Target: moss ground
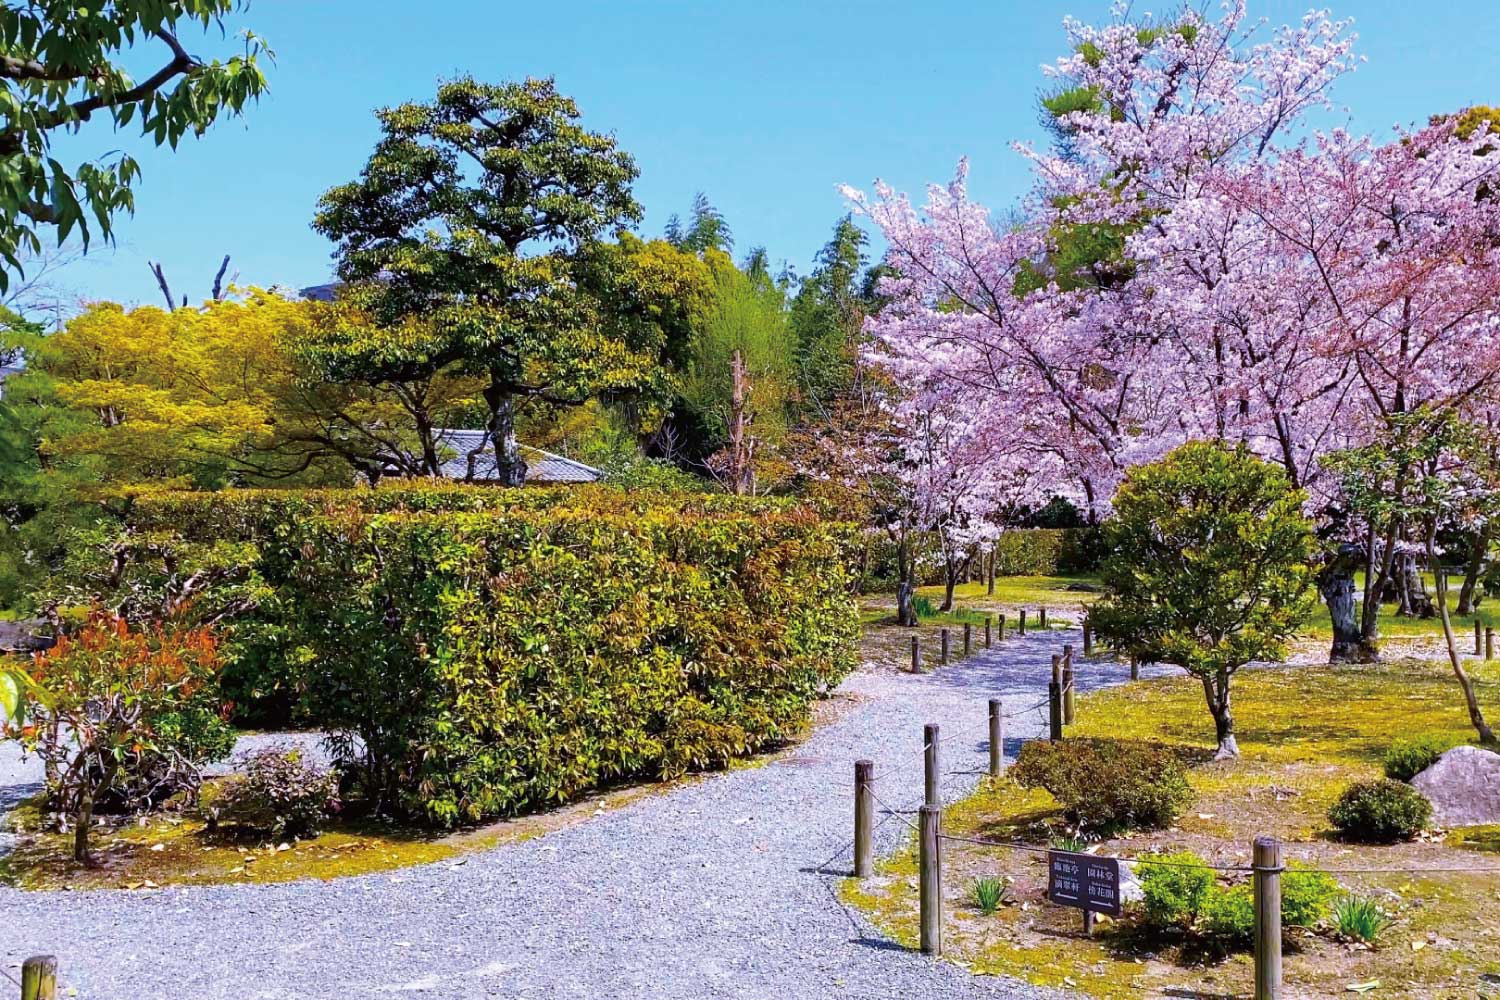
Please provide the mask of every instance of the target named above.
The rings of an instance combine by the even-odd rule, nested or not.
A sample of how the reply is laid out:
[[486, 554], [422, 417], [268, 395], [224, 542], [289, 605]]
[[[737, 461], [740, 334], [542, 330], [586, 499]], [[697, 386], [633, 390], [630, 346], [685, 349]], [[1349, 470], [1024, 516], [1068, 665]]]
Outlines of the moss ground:
[[[1346, 996], [1350, 984], [1380, 981], [1372, 996], [1451, 998], [1500, 994], [1500, 875], [1435, 872], [1450, 867], [1494, 867], [1500, 829], [1480, 828], [1391, 847], [1357, 847], [1328, 838], [1325, 810], [1348, 781], [1379, 775], [1383, 749], [1396, 737], [1430, 734], [1458, 743], [1471, 737], [1454, 681], [1441, 664], [1408, 660], [1375, 667], [1246, 670], [1234, 682], [1242, 759], [1194, 767], [1190, 777], [1197, 798], [1175, 828], [1126, 836], [1101, 844], [1101, 850], [1127, 857], [1154, 850], [1187, 849], [1226, 864], [1246, 864], [1253, 837], [1270, 832], [1286, 841], [1288, 856], [1327, 868], [1401, 868], [1405, 874], [1345, 874], [1337, 877], [1348, 892], [1376, 897], [1396, 918], [1375, 949], [1344, 943], [1323, 928], [1317, 933], [1292, 932], [1285, 974], [1292, 996]], [[1036, 854], [951, 843], [945, 846], [946, 951], [976, 973], [1004, 973], [1044, 985], [1073, 987], [1097, 996], [1243, 996], [1250, 991], [1252, 971], [1246, 955], [1208, 952], [1191, 940], [1155, 938], [1143, 934], [1129, 914], [1116, 924], [1103, 919], [1093, 938], [1082, 937], [1080, 915], [1043, 902], [1046, 870]], [[1080, 696], [1077, 735], [1145, 738], [1209, 751], [1213, 733], [1200, 686], [1185, 676], [1131, 684]], [[1050, 796], [1002, 780], [953, 805], [944, 816], [945, 832], [1043, 845], [1066, 825]], [[867, 911], [876, 924], [904, 944], [915, 939], [917, 915], [914, 858], [910, 849], [881, 865], [874, 879], [842, 888], [845, 900]], [[997, 874], [1010, 881], [1011, 903], [988, 916], [966, 900], [973, 878]], [[1500, 669], [1478, 668], [1481, 700], [1500, 705]]]

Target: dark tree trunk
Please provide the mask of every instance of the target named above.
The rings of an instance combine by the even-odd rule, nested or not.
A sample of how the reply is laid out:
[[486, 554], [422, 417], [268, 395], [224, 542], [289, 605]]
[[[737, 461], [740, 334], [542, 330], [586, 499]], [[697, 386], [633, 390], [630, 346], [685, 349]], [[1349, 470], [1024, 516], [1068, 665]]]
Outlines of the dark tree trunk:
[[1329, 663], [1373, 663], [1379, 660], [1378, 648], [1364, 639], [1356, 615], [1357, 607], [1355, 599], [1355, 572], [1365, 556], [1362, 547], [1351, 543], [1342, 544], [1318, 575], [1319, 590], [1328, 608], [1332, 625], [1333, 639], [1329, 659]]
[[987, 596], [994, 596], [996, 589], [996, 569], [997, 553], [995, 548], [991, 547], [988, 554], [987, 561]]
[[964, 569], [964, 564], [950, 555], [945, 561], [945, 571], [944, 578], [945, 586], [944, 599], [939, 611], [946, 612], [951, 612], [955, 605], [955, 590]]
[[1426, 619], [1437, 617], [1437, 609], [1426, 589], [1418, 558], [1416, 552], [1405, 552], [1400, 557], [1398, 583], [1399, 615]]
[[914, 602], [916, 585], [914, 578], [914, 565], [909, 552], [907, 543], [904, 538], [897, 545], [898, 565], [898, 579], [896, 599], [898, 626], [916, 627], [919, 623]]
[[1482, 596], [1479, 591], [1479, 580], [1484, 568], [1490, 540], [1489, 532], [1487, 528], [1475, 533], [1471, 541], [1464, 577], [1459, 594], [1456, 613], [1460, 615], [1471, 615], [1476, 613], [1481, 601]]
[[1376, 541], [1373, 528], [1367, 541], [1370, 547], [1367, 566], [1366, 589], [1366, 600], [1361, 611], [1361, 634], [1364, 641], [1373, 647], [1379, 639], [1378, 617], [1382, 594], [1393, 577], [1399, 525], [1394, 523], [1387, 530], [1380, 552], [1377, 571]]
[[515, 403], [513, 394], [500, 382], [492, 381], [483, 394], [490, 413], [487, 429], [495, 454], [496, 478], [503, 486], [522, 486], [525, 481], [527, 469], [520, 455], [515, 433]]

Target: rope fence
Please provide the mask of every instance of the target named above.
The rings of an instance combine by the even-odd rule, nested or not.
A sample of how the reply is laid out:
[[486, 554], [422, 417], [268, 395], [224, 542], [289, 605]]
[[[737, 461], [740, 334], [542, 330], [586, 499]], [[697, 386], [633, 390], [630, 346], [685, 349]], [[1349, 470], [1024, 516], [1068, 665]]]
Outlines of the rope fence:
[[[1047, 846], [942, 831], [941, 778], [976, 774], [973, 770], [943, 770], [939, 765], [943, 744], [963, 744], [972, 738], [987, 734], [990, 747], [989, 776], [998, 777], [1006, 771], [1003, 748], [1005, 721], [1047, 710], [1047, 736], [1034, 738], [1063, 739], [1064, 725], [1074, 723], [1074, 699], [1077, 689], [1071, 644], [1054, 657], [1047, 696], [1022, 708], [1004, 711], [1001, 699], [990, 699], [990, 716], [987, 727], [966, 727], [957, 734], [943, 733], [935, 723], [926, 725], [921, 752], [903, 757], [892, 771], [878, 776], [871, 761], [856, 761], [855, 804], [855, 877], [873, 875], [873, 833], [894, 817], [918, 839], [920, 948], [925, 954], [942, 954], [942, 845], [964, 845], [1015, 852], [1048, 862], [1048, 901], [1083, 909], [1085, 934], [1092, 932], [1094, 912], [1120, 913], [1121, 867], [1195, 869], [1251, 878], [1255, 918], [1254, 953], [1257, 1000], [1281, 997], [1281, 875], [1290, 870], [1282, 863], [1282, 844], [1272, 836], [1255, 838], [1252, 863], [1187, 862], [1086, 851], [1064, 851]], [[1500, 875], [1500, 865], [1379, 866], [1336, 866], [1299, 862], [1292, 871], [1338, 876]], [[875, 791], [877, 780], [890, 798], [895, 778], [908, 773], [916, 756], [924, 759], [924, 794], [920, 805], [900, 810]], [[1089, 869], [1085, 893], [1068, 897], [1052, 883], [1067, 884], [1060, 872], [1072, 876], [1074, 890], [1082, 883], [1079, 871]], [[1098, 871], [1115, 880], [1113, 888], [1096, 896]], [[877, 823], [872, 819], [877, 806], [885, 813]], [[1132, 663], [1132, 677], [1137, 676], [1138, 664]], [[1089, 634], [1084, 649], [1093, 644]]]

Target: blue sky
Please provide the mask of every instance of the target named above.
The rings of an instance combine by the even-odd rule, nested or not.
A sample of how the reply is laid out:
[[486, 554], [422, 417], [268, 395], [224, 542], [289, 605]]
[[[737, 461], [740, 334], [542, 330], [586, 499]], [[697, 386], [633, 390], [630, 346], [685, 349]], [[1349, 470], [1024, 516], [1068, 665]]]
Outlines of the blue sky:
[[[229, 253], [242, 283], [299, 287], [329, 278], [329, 245], [308, 226], [319, 193], [356, 175], [375, 140], [374, 107], [430, 97], [438, 80], [465, 72], [490, 81], [549, 74], [580, 104], [588, 127], [614, 132], [642, 170], [635, 192], [647, 212], [642, 230], [653, 235], [701, 189], [727, 216], [740, 252], [758, 244], [803, 271], [845, 208], [835, 186], [842, 181], [865, 187], [877, 176], [906, 191], [949, 178], [959, 155], [971, 157], [974, 194], [997, 209], [1010, 206], [1029, 184], [1025, 166], [1009, 146], [1013, 140], [1042, 139], [1034, 106], [1044, 64], [1063, 52], [1062, 16], [1104, 20], [1108, 1], [859, 3], [776, 0], [760, 3], [455, 0], [258, 0], [230, 26], [249, 26], [269, 40], [277, 52], [271, 94], [239, 121], [228, 121], [172, 155], [96, 127], [58, 146], [68, 162], [120, 147], [135, 152], [143, 165], [136, 216], [119, 222], [117, 249], [99, 251], [66, 275], [64, 282], [84, 297], [151, 303], [158, 295], [146, 261], [160, 259], [179, 294], [204, 297], [221, 255]], [[1337, 88], [1338, 120], [1373, 133], [1467, 104], [1500, 102], [1500, 5], [1490, 0], [1440, 0], [1428, 3], [1351, 1], [1333, 6], [1335, 16], [1353, 17], [1367, 63]], [[1278, 24], [1300, 18], [1308, 3], [1251, 0], [1251, 14]], [[214, 35], [189, 39], [196, 54], [229, 54], [237, 42]]]

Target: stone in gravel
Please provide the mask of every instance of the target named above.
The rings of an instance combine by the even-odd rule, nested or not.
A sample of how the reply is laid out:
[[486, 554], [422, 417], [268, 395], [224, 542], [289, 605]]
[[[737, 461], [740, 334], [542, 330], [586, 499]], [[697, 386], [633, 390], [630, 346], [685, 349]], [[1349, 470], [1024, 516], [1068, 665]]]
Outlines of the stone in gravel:
[[1432, 803], [1434, 823], [1446, 828], [1500, 823], [1500, 755], [1475, 746], [1460, 746], [1447, 751], [1430, 766], [1412, 778], [1411, 783]]

